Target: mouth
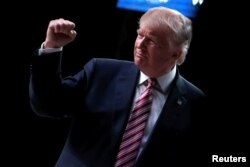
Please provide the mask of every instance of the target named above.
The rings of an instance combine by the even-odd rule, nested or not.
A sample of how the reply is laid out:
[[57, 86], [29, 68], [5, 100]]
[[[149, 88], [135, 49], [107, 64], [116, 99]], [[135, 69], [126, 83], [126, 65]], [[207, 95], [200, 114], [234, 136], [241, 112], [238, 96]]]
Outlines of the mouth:
[[147, 57], [141, 52], [143, 51], [136, 51], [136, 57], [144, 57], [142, 58]]

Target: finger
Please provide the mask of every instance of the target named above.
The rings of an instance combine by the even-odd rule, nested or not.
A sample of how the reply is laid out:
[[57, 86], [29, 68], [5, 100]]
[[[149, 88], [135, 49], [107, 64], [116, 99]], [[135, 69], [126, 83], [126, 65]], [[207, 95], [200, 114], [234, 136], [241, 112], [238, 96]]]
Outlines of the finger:
[[69, 36], [73, 34], [71, 34], [72, 32], [70, 31], [74, 30], [75, 26], [76, 25], [72, 22], [67, 20], [63, 20], [65, 21], [60, 24], [62, 24], [61, 29], [62, 33], [69, 35]]
[[69, 30], [73, 30], [75, 27], [75, 23], [71, 22], [73, 21], [65, 20], [65, 24]]
[[74, 39], [76, 37], [77, 33], [75, 30], [71, 30], [69, 34], [68, 34], [71, 39]]
[[66, 20], [62, 19], [58, 19], [60, 20], [57, 20], [56, 25], [56, 33], [62, 33], [66, 35], [68, 35], [72, 32], [69, 32], [75, 28], [75, 24], [73, 22]]
[[54, 33], [61, 33], [62, 26], [63, 20], [61, 19], [56, 19], [58, 20], [53, 20], [51, 24], [51, 26], [54, 30]]

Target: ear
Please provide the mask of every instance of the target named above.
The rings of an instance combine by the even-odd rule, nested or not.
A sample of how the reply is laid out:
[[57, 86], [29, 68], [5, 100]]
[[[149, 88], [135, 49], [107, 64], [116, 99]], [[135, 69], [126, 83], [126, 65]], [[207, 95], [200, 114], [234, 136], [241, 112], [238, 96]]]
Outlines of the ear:
[[173, 53], [172, 57], [176, 60], [179, 59], [182, 54], [182, 49], [181, 48], [177, 48]]

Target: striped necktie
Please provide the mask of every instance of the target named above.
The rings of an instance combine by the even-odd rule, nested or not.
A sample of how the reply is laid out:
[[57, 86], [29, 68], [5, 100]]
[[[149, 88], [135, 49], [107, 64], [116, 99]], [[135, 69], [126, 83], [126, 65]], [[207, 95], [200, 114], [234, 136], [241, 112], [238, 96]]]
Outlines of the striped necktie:
[[119, 149], [119, 150], [114, 167], [132, 167], [134, 164], [138, 154], [141, 141], [149, 114], [150, 110], [151, 110], [152, 98], [152, 86], [156, 83], [156, 79], [148, 79], [147, 82], [147, 86], [142, 92], [140, 96], [136, 101], [133, 110], [131, 111], [129, 119], [125, 130], [122, 139]]

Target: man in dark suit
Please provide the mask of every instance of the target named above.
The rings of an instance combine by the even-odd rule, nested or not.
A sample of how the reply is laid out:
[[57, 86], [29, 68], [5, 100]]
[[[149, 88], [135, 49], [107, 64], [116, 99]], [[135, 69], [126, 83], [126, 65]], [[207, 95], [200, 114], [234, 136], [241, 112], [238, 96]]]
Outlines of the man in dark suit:
[[[76, 35], [74, 22], [62, 19], [52, 20], [48, 26], [46, 39], [42, 46], [34, 56], [32, 64], [30, 86], [30, 102], [32, 108], [37, 115], [60, 118], [72, 118], [72, 126], [67, 140], [57, 163], [56, 167], [111, 167], [134, 166], [138, 167], [153, 166], [157, 167], [164, 166], [168, 167], [185, 166], [198, 160], [199, 151], [192, 155], [190, 149], [200, 148], [200, 144], [196, 143], [199, 134], [196, 127], [201, 127], [198, 120], [202, 120], [203, 104], [206, 95], [198, 88], [186, 80], [179, 74], [178, 66], [184, 62], [192, 36], [192, 28], [191, 21], [177, 11], [161, 7], [157, 7], [150, 10], [141, 17], [134, 47], [134, 62], [108, 59], [91, 59], [78, 74], [62, 78], [60, 74], [60, 60], [62, 53], [62, 47], [74, 40]], [[155, 83], [152, 90], [153, 100], [150, 104], [148, 117], [139, 144], [135, 149], [133, 161], [130, 154], [123, 162], [117, 163], [121, 145], [130, 115], [130, 111], [134, 108], [141, 93], [145, 88], [149, 78], [154, 78]], [[134, 137], [130, 137], [130, 142]]]

